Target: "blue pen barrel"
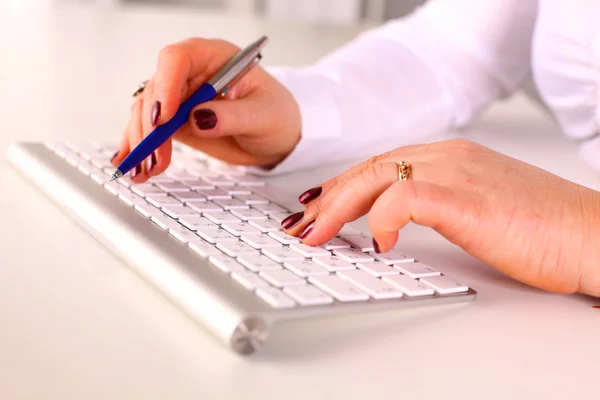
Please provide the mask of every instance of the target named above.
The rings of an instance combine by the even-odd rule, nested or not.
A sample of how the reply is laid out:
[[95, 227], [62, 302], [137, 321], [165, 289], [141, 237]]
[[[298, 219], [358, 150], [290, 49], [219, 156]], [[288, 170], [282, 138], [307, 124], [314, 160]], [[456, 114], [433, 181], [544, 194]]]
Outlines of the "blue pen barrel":
[[205, 83], [184, 102], [180, 106], [174, 117], [164, 124], [159, 126], [140, 142], [122, 162], [117, 168], [124, 174], [134, 168], [148, 157], [180, 128], [186, 123], [193, 108], [200, 104], [213, 99], [216, 97], [216, 92], [212, 85]]

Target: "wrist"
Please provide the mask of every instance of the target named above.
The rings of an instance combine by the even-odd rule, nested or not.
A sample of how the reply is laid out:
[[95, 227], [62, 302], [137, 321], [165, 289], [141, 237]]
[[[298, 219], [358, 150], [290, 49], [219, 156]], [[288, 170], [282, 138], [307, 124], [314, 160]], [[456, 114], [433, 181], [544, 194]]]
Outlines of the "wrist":
[[578, 292], [596, 297], [600, 297], [600, 201], [600, 193], [591, 189], [586, 188], [582, 188], [580, 196], [582, 220], [584, 229], [582, 237], [580, 260], [580, 279]]

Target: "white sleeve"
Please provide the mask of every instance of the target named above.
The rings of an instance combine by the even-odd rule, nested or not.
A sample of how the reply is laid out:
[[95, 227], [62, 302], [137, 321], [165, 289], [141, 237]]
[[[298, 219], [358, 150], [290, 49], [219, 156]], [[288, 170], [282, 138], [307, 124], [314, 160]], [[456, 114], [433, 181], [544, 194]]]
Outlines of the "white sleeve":
[[269, 173], [277, 173], [341, 161], [363, 159], [396, 147], [425, 140], [428, 136], [469, 123], [475, 115], [494, 100], [512, 93], [528, 73], [532, 38], [537, 9], [537, 0], [431, 0], [407, 17], [389, 22], [360, 36], [314, 64], [303, 68], [267, 68], [271, 73], [290, 90], [299, 104], [302, 118], [302, 138], [294, 151]]

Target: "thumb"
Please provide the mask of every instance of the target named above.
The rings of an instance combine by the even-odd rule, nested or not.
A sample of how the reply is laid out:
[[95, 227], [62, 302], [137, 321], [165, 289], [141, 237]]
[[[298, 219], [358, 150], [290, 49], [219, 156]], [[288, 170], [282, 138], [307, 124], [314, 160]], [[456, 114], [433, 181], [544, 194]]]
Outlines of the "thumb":
[[214, 139], [228, 136], [239, 135], [252, 135], [260, 133], [266, 133], [269, 125], [269, 113], [264, 103], [257, 94], [251, 94], [245, 97], [231, 100], [226, 99], [209, 101], [198, 106], [194, 109], [190, 115], [190, 124], [192, 132], [197, 137], [209, 139]]

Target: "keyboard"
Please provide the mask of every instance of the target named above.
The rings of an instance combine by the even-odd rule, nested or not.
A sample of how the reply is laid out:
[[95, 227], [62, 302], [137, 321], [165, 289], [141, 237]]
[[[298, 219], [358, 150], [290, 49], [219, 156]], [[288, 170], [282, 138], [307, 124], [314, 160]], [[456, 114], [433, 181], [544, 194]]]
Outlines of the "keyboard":
[[13, 166], [99, 241], [231, 350], [243, 355], [255, 352], [265, 343], [271, 326], [276, 322], [287, 319], [371, 312], [404, 307], [442, 305], [476, 300], [476, 291], [446, 274], [437, 266], [423, 263], [397, 249], [381, 254], [375, 253], [369, 235], [346, 226], [327, 244], [317, 247], [304, 246], [298, 238], [286, 234], [279, 225], [283, 219], [302, 208], [297, 197], [269, 184], [265, 179], [244, 167], [228, 165], [180, 144], [174, 144], [172, 163], [166, 172], [142, 184], [133, 184], [127, 176], [112, 182], [108, 181], [114, 169], [109, 160], [117, 148], [97, 143], [17, 143], [9, 148], [7, 155]]

